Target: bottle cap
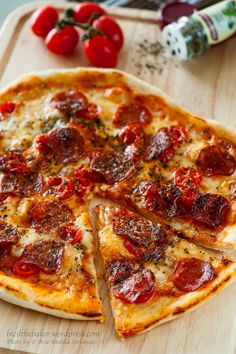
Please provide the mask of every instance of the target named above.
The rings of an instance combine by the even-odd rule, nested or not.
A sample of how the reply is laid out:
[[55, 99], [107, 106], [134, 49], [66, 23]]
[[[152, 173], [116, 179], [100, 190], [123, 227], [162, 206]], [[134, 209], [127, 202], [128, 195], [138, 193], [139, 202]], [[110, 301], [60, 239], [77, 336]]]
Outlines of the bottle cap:
[[176, 23], [172, 23], [164, 28], [162, 32], [162, 41], [168, 52], [177, 59], [181, 61], [188, 60], [188, 50], [186, 41], [181, 31]]
[[185, 16], [189, 16], [191, 15], [197, 10], [196, 7], [188, 3], [180, 1], [175, 1], [173, 2], [167, 3], [162, 5], [159, 10], [157, 16], [158, 23], [161, 29], [162, 29], [167, 25], [173, 22], [176, 22], [180, 17]]

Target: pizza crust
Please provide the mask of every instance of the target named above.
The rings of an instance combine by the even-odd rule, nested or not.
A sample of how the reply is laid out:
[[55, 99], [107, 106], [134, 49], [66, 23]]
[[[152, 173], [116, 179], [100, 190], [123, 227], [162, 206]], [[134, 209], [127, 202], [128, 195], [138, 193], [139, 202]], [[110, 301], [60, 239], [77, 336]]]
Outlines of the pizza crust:
[[[67, 312], [59, 309], [60, 307], [64, 307], [65, 300], [63, 297], [63, 294], [55, 294], [54, 296], [50, 296], [50, 294], [46, 294], [39, 300], [34, 299], [30, 298], [29, 294], [34, 294], [36, 298], [40, 292], [36, 289], [30, 285], [26, 284], [18, 279], [12, 279], [6, 276], [0, 275], [0, 297], [1, 299], [18, 306], [55, 316], [68, 319], [81, 320], [99, 320], [101, 323], [104, 322], [105, 318], [101, 310], [100, 306], [94, 306], [94, 313], [90, 312], [86, 313], [85, 311], [80, 313], [79, 308], [77, 312], [69, 311]], [[57, 302], [58, 309], [55, 308], [55, 302]], [[72, 299], [74, 303], [78, 299]], [[71, 299], [66, 299], [68, 301]], [[50, 302], [52, 305], [50, 306]]]

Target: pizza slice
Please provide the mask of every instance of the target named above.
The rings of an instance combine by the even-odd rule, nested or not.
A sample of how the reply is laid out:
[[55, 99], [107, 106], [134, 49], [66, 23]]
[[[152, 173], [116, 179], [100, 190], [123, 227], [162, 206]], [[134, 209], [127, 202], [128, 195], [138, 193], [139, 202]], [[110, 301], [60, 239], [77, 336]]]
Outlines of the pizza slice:
[[236, 264], [231, 260], [225, 257], [219, 258], [200, 248], [186, 240], [180, 238], [169, 229], [159, 224], [154, 223], [124, 208], [111, 205], [99, 205], [96, 212], [96, 222], [100, 244], [100, 249], [106, 271], [112, 308], [115, 322], [115, 326], [118, 336], [122, 338], [142, 333], [160, 324], [183, 315], [192, 310], [203, 303], [231, 282], [236, 277]]
[[94, 250], [94, 243], [89, 213], [75, 206], [75, 197], [63, 201], [50, 197], [35, 196], [27, 199], [9, 198], [1, 208], [0, 237], [0, 298], [17, 305], [42, 312], [61, 317], [73, 319], [99, 320], [103, 322], [104, 318], [101, 301], [99, 297], [95, 267], [93, 262]]

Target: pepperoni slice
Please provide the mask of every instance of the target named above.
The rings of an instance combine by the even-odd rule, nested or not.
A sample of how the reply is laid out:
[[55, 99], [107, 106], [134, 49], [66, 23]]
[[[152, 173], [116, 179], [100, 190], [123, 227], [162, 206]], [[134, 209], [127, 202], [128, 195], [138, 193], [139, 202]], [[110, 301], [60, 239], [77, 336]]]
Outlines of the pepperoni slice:
[[32, 172], [17, 173], [9, 172], [4, 174], [1, 180], [0, 185], [0, 189], [1, 193], [9, 195], [11, 195], [23, 197], [29, 197], [41, 193], [43, 184], [43, 178], [41, 173], [37, 171], [30, 171]]
[[175, 145], [179, 145], [185, 141], [186, 141], [187, 137], [187, 132], [185, 128], [181, 125], [174, 125], [167, 128], [165, 128], [170, 138], [172, 144]]
[[109, 275], [112, 279], [113, 284], [120, 282], [127, 278], [131, 275], [134, 270], [134, 265], [131, 261], [123, 259], [119, 260], [117, 260], [113, 262], [109, 263], [108, 268], [108, 273]]
[[206, 194], [200, 194], [194, 201], [192, 207], [192, 213], [193, 219], [196, 223], [200, 223], [209, 228], [214, 229], [218, 227], [223, 225], [225, 221], [227, 213], [229, 210], [229, 204], [228, 200], [224, 197], [220, 195], [216, 194], [204, 193]]
[[167, 237], [163, 229], [160, 225], [152, 223], [152, 222], [144, 219], [132, 213], [130, 213], [124, 208], [122, 208], [121, 211], [114, 216], [112, 226], [113, 224], [113, 230], [115, 234], [122, 236], [126, 236], [134, 242], [139, 245], [147, 245], [150, 241], [154, 240], [161, 245], [162, 244], [166, 244], [168, 241]]
[[7, 102], [0, 105], [0, 120], [4, 119], [7, 116], [11, 114], [15, 110], [16, 106], [16, 104], [12, 102]]
[[113, 232], [124, 239], [124, 245], [130, 253], [137, 257], [141, 258], [145, 261], [158, 261], [163, 255], [163, 247], [168, 243], [168, 239], [166, 234], [164, 230], [160, 225], [152, 223], [152, 222], [144, 219], [132, 213], [130, 213], [123, 207], [120, 212], [113, 218]]
[[64, 247], [62, 243], [51, 240], [41, 240], [34, 243], [26, 245], [20, 258], [21, 265], [25, 264], [26, 265], [30, 265], [38, 267], [39, 269], [47, 274], [52, 274], [57, 272], [60, 268], [62, 264], [64, 249]]
[[15, 263], [13, 267], [13, 273], [18, 276], [24, 277], [24, 278], [35, 275], [36, 274], [39, 272], [39, 268], [32, 264], [30, 264], [24, 263], [24, 259], [23, 261], [20, 257]]
[[167, 149], [171, 147], [171, 141], [167, 132], [165, 129], [161, 129], [158, 133], [154, 135], [149, 138], [145, 153], [144, 154], [144, 159], [145, 161], [149, 161], [154, 160], [159, 158], [160, 154], [164, 153]]
[[80, 241], [82, 237], [82, 232], [74, 225], [67, 224], [62, 226], [58, 229], [58, 236], [62, 239], [74, 245], [80, 242]]
[[66, 115], [74, 115], [79, 116], [82, 110], [82, 112], [87, 109], [89, 104], [87, 99], [85, 95], [81, 92], [76, 90], [71, 90], [67, 91], [64, 91], [56, 93], [53, 97], [51, 101], [52, 107], [57, 109]]
[[50, 134], [50, 145], [52, 149], [53, 153], [53, 157], [59, 162], [64, 163], [68, 163], [75, 162], [83, 156], [84, 150], [84, 140], [78, 130], [72, 127], [65, 127], [52, 131]]
[[117, 127], [121, 127], [126, 125], [130, 123], [139, 123], [143, 125], [146, 125], [150, 123], [152, 119], [152, 116], [149, 110], [145, 106], [133, 103], [129, 103], [131, 104], [123, 104], [119, 106], [115, 113], [115, 115], [113, 119], [113, 124], [117, 126]]
[[72, 196], [74, 192], [74, 183], [72, 179], [63, 176], [59, 176], [57, 177], [50, 177], [48, 178], [46, 183], [47, 193], [55, 196], [59, 199], [66, 199]]
[[156, 181], [152, 181], [148, 182], [141, 182], [139, 186], [139, 193], [143, 198], [147, 209], [153, 212], [159, 212], [165, 216], [169, 219], [175, 216], [178, 212], [178, 202], [182, 194], [181, 190], [176, 185], [171, 183], [167, 185], [160, 186]]
[[0, 222], [0, 254], [2, 255], [8, 253], [9, 250], [12, 245], [17, 244], [18, 241], [20, 236], [17, 229], [13, 226], [4, 222]]
[[202, 176], [200, 172], [197, 169], [189, 167], [181, 167], [175, 171], [174, 179], [174, 183], [178, 186], [182, 187], [183, 186], [197, 186], [201, 184], [202, 180]]
[[122, 143], [126, 145], [130, 145], [133, 144], [138, 137], [142, 136], [142, 130], [140, 124], [138, 124], [132, 123], [134, 124], [130, 124], [121, 129], [121, 130], [119, 133], [119, 139]]
[[120, 150], [114, 151], [109, 151], [99, 152], [95, 153], [90, 165], [91, 169], [96, 172], [100, 173], [108, 184], [113, 184], [129, 177], [133, 171], [134, 167], [132, 159], [129, 155], [124, 152]]
[[77, 169], [74, 174], [77, 181], [79, 181], [81, 185], [86, 186], [90, 185], [92, 183], [103, 183], [104, 181], [104, 179], [101, 174], [95, 171], [90, 168], [86, 168], [82, 167]]
[[154, 274], [151, 270], [147, 269], [137, 271], [124, 280], [119, 283], [111, 283], [111, 290], [114, 296], [121, 300], [125, 302], [139, 304], [146, 302], [154, 295], [155, 291], [155, 278]]
[[41, 233], [49, 233], [54, 231], [64, 224], [66, 223], [70, 223], [75, 219], [71, 210], [68, 206], [61, 202], [53, 201], [42, 201], [35, 204], [32, 208], [30, 212], [30, 218], [31, 226], [37, 231]]
[[178, 169], [177, 169], [174, 176], [174, 181], [177, 186], [181, 189], [182, 193], [181, 200], [183, 204], [183, 206], [190, 207], [191, 207], [195, 198], [200, 194], [199, 190], [197, 186], [201, 184], [202, 180], [202, 176], [200, 172], [197, 169], [189, 167], [189, 168], [182, 167]]
[[196, 161], [197, 166], [199, 167], [201, 171], [204, 176], [210, 176], [221, 175], [228, 176], [233, 174], [235, 170], [236, 166], [236, 162], [234, 158], [229, 154], [222, 151], [219, 146], [213, 145], [212, 146], [208, 146], [202, 149], [200, 152]]
[[180, 260], [177, 265], [174, 272], [173, 278], [173, 282], [176, 287], [181, 291], [188, 292], [194, 291], [198, 289], [206, 283], [211, 281], [215, 275], [213, 268], [209, 262], [205, 262], [195, 258], [185, 258]]
[[52, 153], [52, 147], [50, 143], [50, 139], [48, 135], [44, 134], [37, 137], [36, 137], [35, 141], [35, 145], [36, 149], [39, 153], [39, 154], [43, 156], [47, 155], [51, 155]]
[[7, 172], [11, 172], [20, 173], [27, 172], [30, 170], [29, 169], [26, 165], [26, 161], [22, 154], [15, 152], [8, 152], [4, 155], [0, 156], [0, 171]]

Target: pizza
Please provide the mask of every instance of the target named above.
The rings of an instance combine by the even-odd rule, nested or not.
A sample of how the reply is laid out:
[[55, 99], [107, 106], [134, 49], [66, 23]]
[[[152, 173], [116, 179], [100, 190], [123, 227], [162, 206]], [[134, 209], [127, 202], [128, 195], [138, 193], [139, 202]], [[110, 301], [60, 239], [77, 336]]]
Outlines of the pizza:
[[236, 264], [226, 257], [218, 258], [180, 237], [167, 227], [153, 222], [128, 210], [124, 207], [119, 207], [111, 205], [97, 207], [97, 225], [100, 244], [100, 249], [104, 262], [104, 266], [106, 270], [112, 308], [115, 321], [115, 326], [118, 336], [122, 338], [133, 335], [142, 333], [157, 325], [180, 316], [198, 306], [220, 290], [225, 284], [233, 280], [236, 270]]
[[[203, 302], [232, 281], [236, 274], [235, 263], [228, 257], [211, 255], [211, 250], [206, 251], [202, 248], [232, 251], [236, 249], [236, 171], [236, 134], [213, 121], [209, 121], [196, 117], [177, 106], [159, 90], [131, 76], [115, 70], [81, 69], [36, 72], [20, 79], [3, 90], [0, 95], [0, 298], [18, 305], [61, 317], [105, 321], [99, 292], [94, 259], [99, 239], [101, 256], [105, 265], [117, 332], [120, 337], [138, 334], [158, 324], [187, 312]], [[97, 197], [110, 200], [110, 206], [100, 206], [94, 215], [91, 206]], [[127, 283], [132, 287], [130, 295], [135, 301], [127, 301], [125, 290]], [[141, 289], [140, 296], [135, 293], [137, 287]], [[127, 316], [119, 315], [125, 310]]]

